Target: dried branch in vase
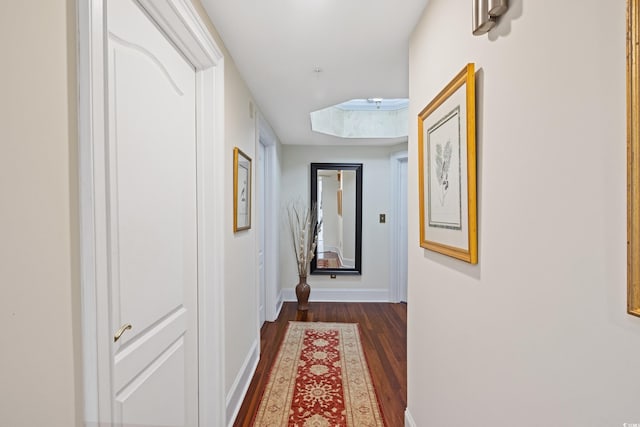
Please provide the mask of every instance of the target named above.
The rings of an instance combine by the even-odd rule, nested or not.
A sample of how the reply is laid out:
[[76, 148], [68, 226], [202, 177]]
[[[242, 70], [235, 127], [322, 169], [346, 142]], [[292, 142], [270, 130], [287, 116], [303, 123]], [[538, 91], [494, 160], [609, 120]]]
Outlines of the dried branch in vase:
[[318, 221], [317, 208], [315, 202], [310, 209], [303, 206], [299, 203], [291, 203], [288, 207], [288, 216], [289, 224], [293, 246], [296, 258], [298, 272], [299, 276], [307, 276], [309, 264], [314, 256], [317, 243], [318, 233], [321, 225]]

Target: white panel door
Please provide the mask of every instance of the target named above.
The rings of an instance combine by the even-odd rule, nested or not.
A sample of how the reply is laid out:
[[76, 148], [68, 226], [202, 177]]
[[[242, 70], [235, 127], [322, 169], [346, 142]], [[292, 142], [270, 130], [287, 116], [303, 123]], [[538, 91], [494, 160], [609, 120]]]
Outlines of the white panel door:
[[108, 0], [107, 7], [108, 51], [108, 89], [109, 127], [107, 168], [108, 238], [109, 249], [110, 323], [114, 333], [127, 324], [131, 325], [112, 346], [112, 381], [113, 417], [117, 425], [136, 426], [196, 426], [198, 422], [197, 287], [196, 135], [195, 70], [133, 0]]

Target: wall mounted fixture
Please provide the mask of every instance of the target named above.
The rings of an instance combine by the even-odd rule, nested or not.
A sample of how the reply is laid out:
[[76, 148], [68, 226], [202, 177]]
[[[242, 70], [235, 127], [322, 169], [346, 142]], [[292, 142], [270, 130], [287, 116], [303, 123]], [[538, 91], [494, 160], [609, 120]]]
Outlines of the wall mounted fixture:
[[490, 30], [497, 24], [498, 18], [506, 12], [508, 8], [508, 0], [473, 0], [472, 26], [473, 25], [472, 31], [474, 35], [481, 35], [486, 33]]

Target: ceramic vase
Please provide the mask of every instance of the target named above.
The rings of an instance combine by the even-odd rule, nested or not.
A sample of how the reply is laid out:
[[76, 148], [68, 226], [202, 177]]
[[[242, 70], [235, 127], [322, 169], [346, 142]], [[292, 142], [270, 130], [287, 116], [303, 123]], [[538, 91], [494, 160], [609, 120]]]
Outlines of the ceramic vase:
[[308, 302], [311, 288], [307, 282], [307, 276], [299, 276], [299, 282], [295, 288], [298, 305], [297, 309], [300, 311], [307, 311], [309, 306]]

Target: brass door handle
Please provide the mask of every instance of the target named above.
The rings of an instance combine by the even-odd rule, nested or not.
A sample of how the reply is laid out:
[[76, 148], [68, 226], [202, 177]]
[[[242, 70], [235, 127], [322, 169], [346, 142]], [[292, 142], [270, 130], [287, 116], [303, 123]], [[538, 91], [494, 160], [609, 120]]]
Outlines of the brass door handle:
[[128, 330], [132, 328], [132, 325], [128, 323], [119, 328], [117, 332], [115, 333], [114, 338], [114, 342], [117, 342], [127, 329]]

